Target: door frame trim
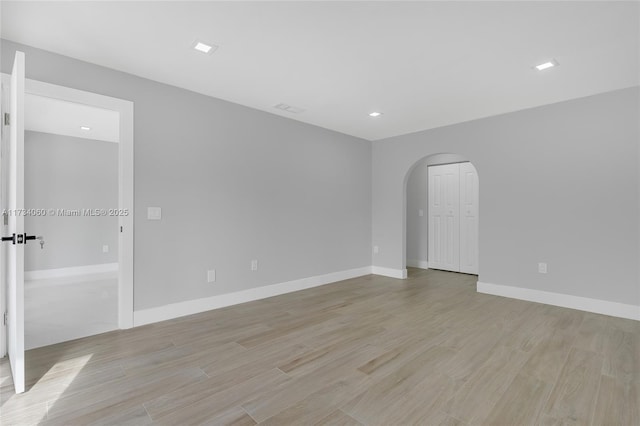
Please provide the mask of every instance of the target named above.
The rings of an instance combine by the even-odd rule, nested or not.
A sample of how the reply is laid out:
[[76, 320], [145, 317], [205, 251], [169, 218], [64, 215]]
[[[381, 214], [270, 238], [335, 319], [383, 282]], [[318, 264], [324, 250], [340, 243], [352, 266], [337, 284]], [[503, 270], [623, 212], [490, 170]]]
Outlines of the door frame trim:
[[[26, 79], [25, 88], [25, 93], [77, 103], [118, 112], [120, 116], [118, 176], [119, 196], [118, 209], [127, 209], [129, 214], [125, 216], [119, 216], [119, 225], [123, 230], [119, 235], [118, 310], [118, 328], [123, 329], [133, 328], [134, 294], [134, 151], [134, 103], [130, 101], [30, 79]], [[9, 75], [2, 72], [3, 86]]]

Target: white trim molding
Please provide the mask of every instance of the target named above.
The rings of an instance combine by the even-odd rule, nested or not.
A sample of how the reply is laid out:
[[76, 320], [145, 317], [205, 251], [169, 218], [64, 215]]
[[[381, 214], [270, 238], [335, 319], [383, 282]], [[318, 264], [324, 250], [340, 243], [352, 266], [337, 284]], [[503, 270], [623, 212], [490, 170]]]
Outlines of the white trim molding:
[[477, 281], [477, 292], [487, 294], [517, 299], [540, 303], [574, 309], [628, 319], [640, 321], [640, 306], [570, 295], [517, 287], [486, 283]]
[[[118, 306], [118, 326], [122, 329], [133, 327], [134, 291], [133, 254], [134, 206], [134, 104], [130, 101], [39, 81], [26, 79], [25, 93], [111, 110], [119, 113], [119, 131], [118, 186], [119, 190], [118, 207], [121, 211], [126, 210], [129, 214], [118, 216], [119, 235]], [[2, 74], [4, 79], [6, 74]]]
[[82, 275], [99, 274], [113, 272], [117, 272], [119, 268], [118, 263], [109, 263], [105, 264], [98, 264], [73, 267], [40, 270], [26, 271], [24, 277], [25, 281], [59, 278]]
[[429, 266], [427, 261], [423, 260], [407, 260], [406, 263], [408, 267], [411, 267], [423, 269], [429, 269]]
[[407, 269], [397, 269], [375, 266], [371, 266], [371, 273], [375, 275], [387, 276], [388, 277], [400, 279], [407, 279]]
[[359, 268], [321, 275], [275, 284], [204, 298], [180, 302], [152, 308], [134, 311], [134, 326], [140, 326], [144, 325], [212, 310], [271, 297], [345, 280], [371, 274], [371, 266]]

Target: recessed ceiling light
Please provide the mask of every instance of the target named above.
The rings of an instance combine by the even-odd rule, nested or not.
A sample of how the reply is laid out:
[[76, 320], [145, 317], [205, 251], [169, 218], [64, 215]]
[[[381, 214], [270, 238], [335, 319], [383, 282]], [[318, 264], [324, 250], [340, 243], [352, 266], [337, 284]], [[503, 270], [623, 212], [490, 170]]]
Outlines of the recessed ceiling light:
[[80, 129], [84, 131], [90, 131], [91, 129], [90, 127], [84, 126], [80, 126]]
[[198, 41], [197, 41], [193, 44], [193, 48], [198, 51], [207, 54], [211, 53], [217, 49], [217, 46], [213, 45], [211, 45]]
[[369, 113], [369, 116], [373, 117], [377, 117], [382, 115], [382, 113], [380, 112], [373, 112]]
[[552, 60], [539, 64], [534, 67], [539, 71], [540, 71], [558, 66], [558, 65], [557, 61], [553, 60]]

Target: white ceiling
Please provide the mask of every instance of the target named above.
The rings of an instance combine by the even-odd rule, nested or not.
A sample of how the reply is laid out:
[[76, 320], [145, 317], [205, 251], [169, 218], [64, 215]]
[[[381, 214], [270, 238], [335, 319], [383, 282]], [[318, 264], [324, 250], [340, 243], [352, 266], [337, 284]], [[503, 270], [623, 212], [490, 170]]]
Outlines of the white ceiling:
[[[39, 132], [76, 137], [86, 139], [114, 142], [119, 142], [119, 116], [118, 112], [31, 94], [26, 94], [25, 99], [25, 129]], [[91, 130], [84, 130], [80, 127], [87, 127]]]
[[[30, 45], [284, 116], [372, 140], [632, 86], [639, 85], [639, 2], [235, 2], [2, 2], [2, 38]], [[205, 55], [190, 48], [196, 39], [220, 46], [213, 54]], [[542, 72], [534, 71], [531, 66], [554, 57], [561, 66]], [[305, 109], [297, 115], [272, 108], [279, 102]], [[381, 118], [368, 117], [370, 111], [383, 111]]]

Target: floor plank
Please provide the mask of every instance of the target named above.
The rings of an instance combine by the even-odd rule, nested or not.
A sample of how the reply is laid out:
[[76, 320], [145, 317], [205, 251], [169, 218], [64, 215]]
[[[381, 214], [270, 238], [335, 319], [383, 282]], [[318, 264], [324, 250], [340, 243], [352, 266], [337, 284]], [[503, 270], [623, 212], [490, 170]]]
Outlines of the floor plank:
[[602, 364], [602, 357], [596, 353], [574, 348], [571, 350], [544, 410], [545, 419], [556, 422], [576, 424], [586, 424], [590, 423], [599, 387]]

